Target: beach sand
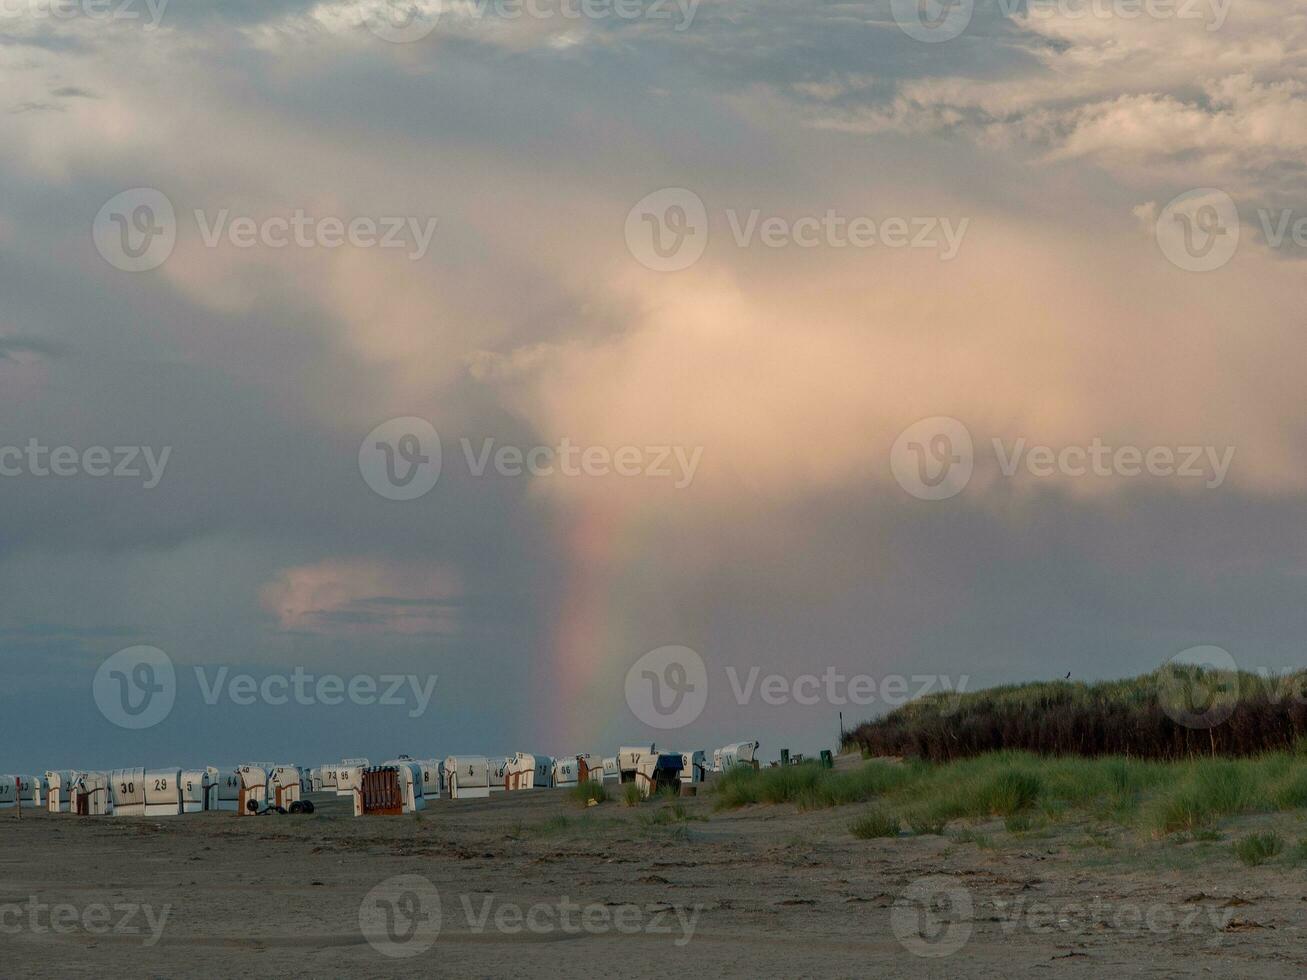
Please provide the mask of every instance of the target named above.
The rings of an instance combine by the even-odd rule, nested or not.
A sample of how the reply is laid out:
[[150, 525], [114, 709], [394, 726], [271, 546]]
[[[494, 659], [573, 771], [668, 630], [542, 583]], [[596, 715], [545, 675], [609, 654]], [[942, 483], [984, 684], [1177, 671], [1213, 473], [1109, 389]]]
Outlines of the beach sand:
[[[996, 823], [991, 842], [963, 843], [940, 835], [859, 841], [847, 831], [860, 806], [802, 813], [787, 805], [713, 813], [708, 797], [682, 800], [686, 820], [671, 820], [673, 804], [662, 800], [631, 809], [616, 801], [584, 809], [558, 790], [497, 794], [489, 800], [432, 801], [420, 816], [352, 818], [346, 799], [315, 793], [315, 815], [250, 817], [209, 813], [170, 818], [81, 818], [36, 812], [0, 811], [0, 976], [374, 976], [440, 974], [484, 976], [664, 976], [801, 977], [1304, 976], [1307, 881], [1301, 871], [1237, 865], [1224, 842], [1178, 846], [1140, 840], [1126, 830], [1113, 842], [1074, 824], [1014, 837]], [[371, 925], [393, 908], [390, 933]]]

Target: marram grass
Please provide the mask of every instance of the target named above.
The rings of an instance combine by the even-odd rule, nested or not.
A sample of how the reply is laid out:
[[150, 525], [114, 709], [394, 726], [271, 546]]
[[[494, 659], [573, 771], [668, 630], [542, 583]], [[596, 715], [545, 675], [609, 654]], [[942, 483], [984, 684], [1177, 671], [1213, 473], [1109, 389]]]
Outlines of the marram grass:
[[593, 804], [601, 804], [609, 801], [611, 796], [603, 783], [596, 781], [587, 781], [579, 783], [568, 790], [568, 796], [575, 803], [586, 808]]
[[[1201, 755], [1248, 756], [1291, 748], [1307, 736], [1307, 672], [1267, 676], [1246, 672], [1221, 672], [1188, 665], [1171, 665], [1137, 678], [1094, 683], [1059, 681], [1003, 686], [966, 693], [941, 692], [915, 700], [879, 719], [864, 723], [845, 735], [845, 746], [873, 757], [906, 757], [945, 761], [1005, 750], [1025, 750], [1047, 755], [1122, 756], [1156, 759], [1182, 759]], [[1196, 716], [1203, 716], [1203, 724], [1191, 724]], [[1219, 709], [1204, 716], [1205, 708]], [[1220, 722], [1206, 727], [1208, 719]]]
[[1003, 819], [1009, 827], [1022, 828], [1077, 816], [1137, 828], [1156, 837], [1180, 833], [1193, 835], [1239, 815], [1293, 810], [1307, 806], [1307, 757], [1294, 752], [1272, 752], [1247, 759], [1199, 758], [1168, 762], [1110, 757], [1089, 758], [1040, 756], [1022, 752], [999, 752], [947, 763], [870, 761], [854, 771], [825, 770], [815, 763], [756, 770], [741, 768], [722, 775], [712, 790], [717, 810], [757, 804], [792, 804], [806, 810], [872, 802], [882, 816], [903, 817], [914, 834], [940, 833], [951, 820]]

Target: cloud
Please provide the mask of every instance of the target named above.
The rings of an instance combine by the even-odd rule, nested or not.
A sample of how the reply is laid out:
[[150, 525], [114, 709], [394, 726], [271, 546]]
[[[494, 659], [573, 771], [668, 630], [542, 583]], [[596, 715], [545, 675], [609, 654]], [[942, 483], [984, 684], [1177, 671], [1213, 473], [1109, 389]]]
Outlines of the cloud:
[[[54, 677], [41, 630], [58, 624], [59, 666], [81, 669], [131, 639], [163, 645], [180, 662], [343, 662], [449, 655], [478, 709], [476, 738], [535, 738], [549, 720], [529, 715], [563, 662], [613, 667], [665, 642], [690, 643], [712, 661], [796, 671], [815, 656], [847, 668], [1041, 670], [1054, 648], [1113, 671], [1152, 666], [1172, 640], [1236, 623], [1267, 650], [1300, 633], [1291, 596], [1307, 474], [1307, 434], [1298, 416], [1302, 271], [1248, 236], [1225, 269], [1196, 276], [1168, 263], [1151, 230], [1166, 201], [1195, 185], [1225, 187], [1245, 209], [1266, 198], [1302, 202], [1304, 5], [1241, 4], [1224, 25], [991, 17], [987, 9], [958, 41], [926, 46], [903, 37], [882, 5], [704, 3], [686, 32], [669, 24], [488, 21], [452, 5], [425, 41], [388, 45], [359, 28], [359, 3], [179, 5], [156, 32], [72, 24], [0, 43], [8, 104], [58, 104], [62, 111], [0, 114], [0, 288], [6, 299], [0, 354], [0, 444], [173, 446], [167, 478], [149, 497], [128, 483], [14, 479], [3, 484], [3, 649], [11, 675]], [[964, 420], [976, 442], [1237, 446], [1234, 468], [1218, 494], [1173, 481], [1005, 478], [984, 461], [963, 496], [937, 505], [910, 499], [892, 479], [888, 449], [906, 425], [940, 413]], [[676, 446], [704, 450], [692, 487], [654, 480], [475, 477], [460, 466], [460, 437], [519, 445]], [[194, 214], [283, 218], [299, 207], [314, 215], [437, 217], [437, 231], [423, 260], [366, 249], [245, 249], [204, 243]], [[818, 218], [830, 210], [849, 216], [966, 220], [966, 238], [951, 262], [928, 249], [771, 247], [734, 242], [730, 217]], [[410, 414], [430, 419], [446, 441], [446, 470], [429, 496], [400, 505], [371, 493], [358, 470], [359, 441], [382, 420]], [[139, 185], [166, 192], [179, 215], [177, 250], [155, 273], [121, 274], [98, 256], [87, 229], [107, 199]], [[681, 273], [651, 273], [633, 258], [622, 232], [631, 205], [659, 187], [689, 187], [704, 200], [711, 226], [704, 258]], [[719, 727], [772, 725], [741, 709]]]
[[0, 334], [0, 360], [29, 364], [39, 360], [61, 357], [66, 354], [66, 349], [63, 345], [36, 337]]
[[[608, 171], [629, 169], [650, 149], [638, 143], [604, 161], [515, 158], [516, 133], [460, 129], [433, 139], [404, 116], [377, 130], [351, 116], [348, 146], [328, 125], [331, 101], [238, 108], [226, 78], [217, 74], [183, 107], [153, 84], [104, 63], [87, 82], [122, 112], [122, 135], [142, 128], [173, 134], [149, 148], [151, 180], [169, 189], [183, 221], [177, 252], [159, 274], [189, 303], [219, 317], [255, 320], [264, 309], [301, 324], [318, 345], [319, 371], [338, 377], [357, 397], [317, 399], [308, 387], [292, 393], [347, 433], [388, 414], [424, 414], [456, 434], [489, 435], [503, 420], [467, 410], [474, 389], [547, 442], [563, 437], [611, 446], [643, 442], [704, 446], [703, 495], [686, 499], [690, 507], [762, 486], [780, 498], [885, 479], [884, 450], [914, 417], [948, 410], [996, 434], [1081, 442], [1103, 433], [1136, 441], [1189, 439], [1179, 423], [1242, 382], [1223, 375], [1211, 328], [1175, 354], [1169, 370], [1192, 381], [1184, 396], [1156, 396], [1142, 338], [1186, 334], [1243, 304], [1249, 282], [1275, 296], [1294, 274], [1246, 254], [1234, 275], [1192, 284], [1196, 302], [1172, 302], [1171, 270], [1130, 218], [1152, 188], [1101, 207], [1070, 197], [1063, 212], [1029, 220], [1021, 209], [1066, 193], [1066, 181], [1053, 170], [1027, 192], [1004, 180], [1007, 203], [969, 196], [958, 166], [918, 169], [912, 187], [891, 171], [869, 179], [853, 169], [822, 176], [796, 152], [771, 151], [777, 185], [759, 189], [715, 175], [699, 182], [716, 222], [712, 247], [700, 266], [676, 278], [647, 277], [629, 258], [616, 231], [637, 191]], [[882, 127], [922, 134], [940, 128], [976, 133], [984, 153], [1008, 159], [1022, 141], [1062, 168], [1086, 161], [1155, 182], [1159, 157], [1197, 177], [1202, 168], [1270, 167], [1294, 146], [1301, 87], [1291, 80], [1262, 84], [1246, 73], [1207, 82], [1199, 109], [1191, 96], [1104, 93], [1143, 84], [1139, 61], [1182, 32], [1200, 57], [1220, 42], [1188, 25], [1034, 19], [1008, 26], [1037, 58], [1015, 64], [1010, 77], [913, 79], [899, 83], [893, 101], [879, 108], [849, 108], [886, 92], [886, 78], [862, 71], [798, 90], [840, 105], [849, 129], [878, 112]], [[819, 257], [733, 247], [721, 213], [759, 205], [788, 216], [837, 204], [848, 214], [944, 216], [972, 223], [961, 257], [947, 265], [928, 252], [823, 252]], [[190, 215], [227, 209], [261, 218], [303, 207], [316, 214], [380, 214], [396, 202], [440, 220], [431, 261], [418, 264], [378, 252], [208, 248]], [[82, 172], [95, 160], [127, 173], [143, 149], [87, 118], [40, 135], [50, 174]], [[1297, 435], [1249, 405], [1218, 434], [1246, 446], [1235, 478], [1251, 488], [1297, 473], [1284, 454]], [[458, 57], [431, 81], [413, 80], [388, 44], [354, 49], [352, 55], [391, 84], [401, 78], [430, 95], [453, 84], [479, 99]], [[245, 48], [257, 71], [317, 78], [332, 39], [287, 50], [281, 65]], [[1088, 351], [1109, 351], [1121, 382], [1120, 412], [1077, 369]], [[737, 86], [730, 115], [755, 128], [774, 92]], [[182, 342], [243, 373], [242, 344], [213, 344], [198, 330]], [[554, 482], [544, 494], [640, 494], [646, 486]], [[1267, 339], [1284, 336], [1292, 319], [1272, 299], [1254, 317]], [[974, 377], [1002, 377], [1021, 348], [1043, 365], [994, 390]], [[611, 119], [595, 114], [575, 136], [597, 146]], [[174, 69], [177, 53], [167, 47], [152, 56], [158, 73]], [[1248, 40], [1242, 63], [1265, 63], [1262, 46]], [[216, 148], [202, 163], [185, 150], [198, 140]], [[1131, 282], [1132, 307], [1113, 303], [1122, 282]], [[1261, 17], [1244, 34], [1257, 39], [1272, 23]], [[1165, 54], [1160, 77], [1182, 87]], [[762, 390], [769, 403], [741, 411]]]
[[63, 107], [55, 104], [34, 102], [24, 102], [14, 106], [9, 110], [11, 114], [18, 114], [30, 112], [58, 112], [63, 111]]
[[448, 568], [395, 564], [375, 560], [337, 559], [284, 569], [260, 590], [263, 606], [276, 617], [280, 630], [321, 634], [385, 635], [451, 634], [457, 627], [457, 604], [461, 591], [458, 576]]
[[1183, 6], [1187, 15], [1156, 18], [1118, 14], [1111, 5], [1095, 5], [1096, 16], [1083, 6], [1032, 4], [1028, 15], [1005, 20], [1003, 30], [1014, 49], [1026, 53], [996, 76], [940, 75], [899, 80], [888, 97], [870, 90], [866, 77], [837, 78], [811, 93], [823, 103], [844, 99], [819, 111], [815, 125], [853, 132], [959, 135], [989, 147], [1023, 149], [1046, 162], [1085, 158], [1124, 179], [1141, 184], [1160, 175], [1192, 185], [1216, 181], [1234, 191], [1265, 191], [1283, 168], [1299, 161], [1307, 131], [1307, 103], [1302, 55], [1307, 51], [1307, 5], [1296, 0], [1287, 12], [1282, 4], [1241, 3], [1233, 13], [1220, 4]]

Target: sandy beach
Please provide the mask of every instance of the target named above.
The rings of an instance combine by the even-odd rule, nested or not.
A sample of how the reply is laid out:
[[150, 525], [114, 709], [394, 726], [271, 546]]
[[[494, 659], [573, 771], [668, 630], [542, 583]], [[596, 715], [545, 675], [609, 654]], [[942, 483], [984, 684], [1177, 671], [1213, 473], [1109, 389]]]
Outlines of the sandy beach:
[[998, 821], [988, 847], [949, 835], [858, 841], [846, 829], [858, 807], [800, 813], [788, 805], [713, 813], [710, 796], [683, 800], [681, 816], [667, 800], [629, 809], [614, 801], [584, 810], [557, 789], [465, 801], [440, 800], [415, 817], [352, 818], [345, 800], [317, 793], [314, 816], [239, 817], [219, 812], [172, 818], [74, 818], [35, 812], [0, 814], [0, 942], [9, 976], [415, 975], [654, 976], [682, 970], [722, 976], [1035, 977], [1073, 975], [1301, 977], [1307, 967], [1301, 933], [1307, 885], [1281, 870], [1244, 868], [1197, 845], [1164, 848], [1126, 833], [1111, 841], [1073, 823], [1024, 837], [1004, 834]]

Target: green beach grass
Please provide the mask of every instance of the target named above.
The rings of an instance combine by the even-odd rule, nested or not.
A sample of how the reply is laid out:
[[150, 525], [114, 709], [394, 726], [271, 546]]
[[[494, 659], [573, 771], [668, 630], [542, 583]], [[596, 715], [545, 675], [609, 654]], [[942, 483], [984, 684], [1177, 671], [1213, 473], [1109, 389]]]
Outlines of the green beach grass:
[[951, 821], [1003, 819], [1013, 832], [1023, 832], [1038, 824], [1061, 821], [1074, 816], [1131, 827], [1155, 837], [1211, 830], [1227, 819], [1243, 815], [1289, 811], [1307, 806], [1307, 754], [1285, 751], [1238, 759], [1200, 758], [1169, 762], [1111, 757], [1047, 757], [1024, 752], [997, 752], [946, 763], [872, 760], [853, 770], [837, 771], [810, 764], [755, 770], [745, 767], [723, 774], [713, 789], [714, 807], [721, 810], [761, 804], [792, 804], [804, 811], [861, 803], [875, 803], [879, 818], [898, 827], [900, 819], [916, 834], [940, 834]]
[[585, 781], [578, 784], [567, 791], [571, 801], [582, 807], [587, 807], [593, 804], [601, 804], [607, 802], [612, 798], [603, 783], [596, 781]]
[[1268, 675], [1206, 669], [1193, 665], [1173, 664], [1139, 677], [1090, 683], [1065, 680], [1009, 685], [962, 693], [932, 693], [845, 733], [845, 750], [859, 749], [868, 757], [911, 757], [941, 762], [1007, 750], [1026, 750], [1048, 755], [1115, 756], [1169, 760], [1216, 755], [1244, 757], [1291, 749], [1307, 735], [1307, 672]]

